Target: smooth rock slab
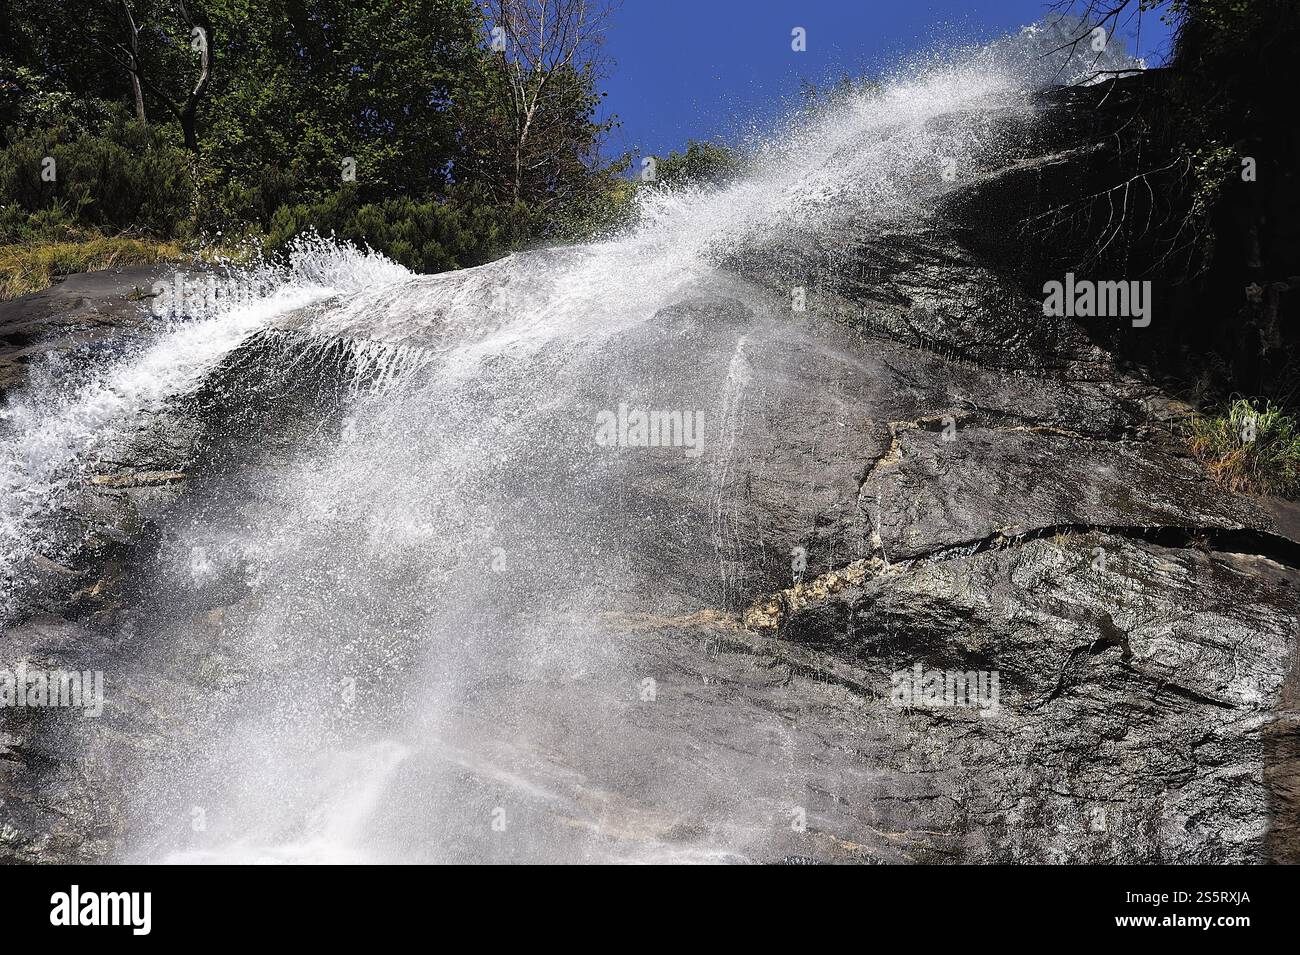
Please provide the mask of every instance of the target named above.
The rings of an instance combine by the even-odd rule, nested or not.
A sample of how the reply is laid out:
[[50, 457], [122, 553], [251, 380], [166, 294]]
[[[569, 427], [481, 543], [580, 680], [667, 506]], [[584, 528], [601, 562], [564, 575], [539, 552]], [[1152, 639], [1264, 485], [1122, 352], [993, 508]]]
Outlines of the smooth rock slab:
[[981, 541], [994, 535], [1015, 536], [1043, 528], [1079, 526], [1204, 529], [1270, 528], [1274, 522], [1261, 507], [1214, 484], [1199, 464], [1150, 442], [1112, 441], [1030, 427], [966, 427], [959, 414], [894, 425], [895, 445], [872, 470], [863, 485], [860, 503], [880, 537], [887, 559], [898, 560]]

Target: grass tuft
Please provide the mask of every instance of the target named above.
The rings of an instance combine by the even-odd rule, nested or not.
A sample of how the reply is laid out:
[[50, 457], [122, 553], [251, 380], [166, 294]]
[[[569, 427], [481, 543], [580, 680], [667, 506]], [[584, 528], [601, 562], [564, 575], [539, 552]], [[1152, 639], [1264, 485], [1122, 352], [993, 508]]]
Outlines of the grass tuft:
[[1300, 422], [1270, 402], [1235, 399], [1219, 414], [1193, 417], [1191, 424], [1190, 450], [1206, 464], [1214, 478], [1234, 491], [1295, 497], [1300, 490]]
[[0, 246], [0, 302], [47, 288], [59, 277], [77, 273], [182, 259], [182, 248], [178, 242], [161, 242], [132, 238], [96, 238], [79, 242], [40, 242]]

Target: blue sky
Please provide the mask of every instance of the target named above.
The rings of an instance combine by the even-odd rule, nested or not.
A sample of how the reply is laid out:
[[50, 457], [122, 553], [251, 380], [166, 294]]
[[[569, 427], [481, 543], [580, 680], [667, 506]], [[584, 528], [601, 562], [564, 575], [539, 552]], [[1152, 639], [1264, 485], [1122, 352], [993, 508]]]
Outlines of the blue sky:
[[[750, 131], [762, 129], [797, 99], [801, 77], [817, 82], [878, 72], [908, 53], [971, 40], [991, 39], [1037, 20], [1049, 12], [1044, 0], [625, 0], [607, 34], [606, 51], [612, 59], [606, 84], [608, 111], [618, 114], [623, 126], [613, 132], [605, 151], [610, 156], [631, 150], [657, 155], [682, 146], [691, 138], [736, 142]], [[1145, 16], [1137, 52], [1155, 66], [1162, 60], [1168, 44], [1167, 31], [1155, 15]], [[797, 25], [807, 30], [807, 52], [791, 51], [791, 29]]]

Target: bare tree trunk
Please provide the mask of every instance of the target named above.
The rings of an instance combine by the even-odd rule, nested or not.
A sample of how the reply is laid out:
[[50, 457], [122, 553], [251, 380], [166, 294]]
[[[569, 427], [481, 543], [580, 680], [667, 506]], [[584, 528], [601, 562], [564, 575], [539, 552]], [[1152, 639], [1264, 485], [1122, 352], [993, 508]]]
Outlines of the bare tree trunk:
[[135, 106], [136, 115], [138, 120], [143, 123], [148, 122], [144, 104], [142, 88], [138, 79], [134, 72], [131, 75]]
[[128, 69], [130, 75], [137, 119], [143, 123], [147, 123], [147, 118], [143, 95], [143, 89], [138, 75], [140, 67], [139, 54], [139, 30], [127, 0], [123, 0], [123, 6], [126, 14], [130, 35]]
[[523, 156], [526, 150], [533, 120], [537, 107], [535, 99], [533, 103], [528, 109], [525, 114], [522, 126], [517, 135], [514, 155], [515, 163], [513, 193], [513, 201], [518, 202], [520, 198], [522, 186]]
[[520, 199], [522, 184], [522, 162], [523, 142], [517, 141], [515, 145], [514, 154], [514, 170], [512, 190], [512, 202], [517, 203]]
[[183, 1], [179, 7], [192, 28], [192, 46], [200, 55], [199, 75], [193, 88], [187, 96], [183, 106], [177, 113], [184, 135], [186, 147], [196, 154], [200, 151], [196, 130], [198, 106], [207, 90], [211, 77], [213, 57], [213, 41], [211, 24], [205, 14], [197, 18], [191, 17]]

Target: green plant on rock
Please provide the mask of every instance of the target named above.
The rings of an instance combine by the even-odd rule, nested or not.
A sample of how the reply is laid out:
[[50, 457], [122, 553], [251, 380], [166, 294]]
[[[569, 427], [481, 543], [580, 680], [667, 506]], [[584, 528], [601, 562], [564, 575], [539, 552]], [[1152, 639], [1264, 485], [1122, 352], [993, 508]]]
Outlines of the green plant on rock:
[[1191, 424], [1190, 447], [1193, 453], [1205, 463], [1216, 479], [1233, 490], [1295, 497], [1300, 490], [1300, 421], [1270, 402], [1236, 398], [1219, 414], [1193, 417]]

